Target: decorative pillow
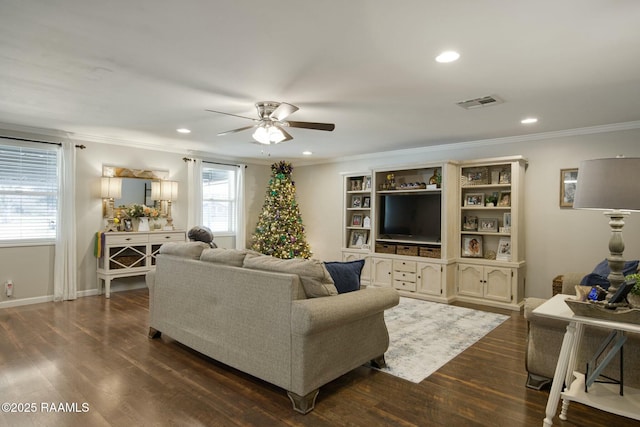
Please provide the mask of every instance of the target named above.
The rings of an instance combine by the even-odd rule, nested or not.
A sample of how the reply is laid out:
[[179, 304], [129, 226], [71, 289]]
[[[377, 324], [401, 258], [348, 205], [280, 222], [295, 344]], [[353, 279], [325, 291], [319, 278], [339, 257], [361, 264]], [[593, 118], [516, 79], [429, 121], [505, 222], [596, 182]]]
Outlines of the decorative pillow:
[[201, 242], [168, 242], [163, 244], [160, 248], [159, 253], [164, 254], [188, 258], [197, 260], [200, 259], [201, 254], [204, 249], [211, 248], [208, 244]]
[[322, 262], [318, 260], [294, 258], [295, 259], [281, 259], [265, 255], [255, 256], [248, 254], [244, 260], [243, 267], [252, 269], [294, 274], [298, 275], [304, 289], [307, 298], [311, 298], [329, 296], [339, 294], [329, 273]]
[[192, 241], [198, 241], [206, 243], [210, 245], [210, 247], [214, 248], [218, 247], [213, 243], [214, 236], [212, 231], [208, 227], [204, 226], [195, 226], [188, 231], [187, 237]]
[[242, 267], [247, 251], [245, 250], [215, 248], [205, 249], [200, 256], [200, 260], [203, 261], [222, 264], [239, 267]]
[[[607, 290], [610, 284], [607, 277], [610, 273], [610, 271], [607, 258], [605, 259], [594, 268], [593, 272], [585, 276], [580, 283], [580, 285], [589, 286], [594, 286], [598, 285]], [[639, 260], [626, 261], [623, 268], [623, 277], [634, 273], [638, 270]]]
[[365, 262], [364, 260], [355, 260], [357, 261], [341, 262], [325, 262], [324, 265], [329, 272], [336, 286], [338, 294], [360, 290], [360, 284], [361, 272]]

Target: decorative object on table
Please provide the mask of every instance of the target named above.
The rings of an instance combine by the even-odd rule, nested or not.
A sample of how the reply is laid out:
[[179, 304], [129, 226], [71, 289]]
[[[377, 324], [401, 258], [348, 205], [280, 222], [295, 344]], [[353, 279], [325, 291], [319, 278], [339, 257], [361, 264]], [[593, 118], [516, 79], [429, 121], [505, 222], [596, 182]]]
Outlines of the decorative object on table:
[[627, 295], [627, 300], [631, 308], [636, 308], [640, 309], [640, 274], [636, 273], [625, 276], [625, 280], [635, 280], [635, 285], [632, 287]]
[[124, 231], [130, 232], [134, 230], [133, 229], [132, 220], [129, 218], [125, 218], [124, 220], [123, 218], [123, 223]]
[[[129, 217], [127, 218], [134, 220], [136, 225], [136, 231], [150, 231], [149, 219], [154, 219], [159, 218], [160, 214], [156, 208], [150, 207], [143, 204], [131, 204], [124, 209], [124, 213]], [[124, 230], [128, 231], [130, 230], [126, 230], [126, 225]]]
[[478, 235], [470, 235], [468, 236], [463, 236], [462, 241], [462, 257], [483, 257], [483, 244], [482, 237]]
[[107, 224], [104, 231], [117, 231], [117, 225], [114, 221], [114, 200], [121, 197], [121, 193], [122, 183], [121, 178], [109, 177], [101, 177], [101, 196], [103, 200], [103, 215], [107, 217]]
[[[640, 324], [640, 308], [629, 302], [629, 296], [637, 294], [631, 294], [632, 291], [636, 292], [640, 292], [640, 286], [637, 281], [640, 276], [639, 274], [628, 275], [624, 282], [620, 284], [613, 294], [607, 292], [602, 288], [598, 286], [592, 287], [598, 294], [597, 299], [593, 299], [590, 294], [586, 302], [580, 298], [581, 290], [576, 299], [566, 299], [565, 302], [576, 315], [616, 321]], [[601, 299], [601, 294], [606, 294], [609, 299]], [[576, 286], [577, 293], [580, 288], [584, 288], [584, 286]]]
[[577, 185], [578, 175], [578, 171], [577, 167], [572, 169], [561, 169], [560, 174], [560, 197], [559, 204], [561, 208], [572, 208], [574, 203], [575, 193]]
[[251, 248], [261, 253], [283, 259], [296, 258], [310, 258], [312, 253], [306, 239], [303, 223], [295, 195], [296, 190], [292, 177], [293, 168], [290, 162], [281, 161], [271, 165], [272, 175], [269, 182], [265, 199], [255, 232], [252, 237], [253, 242]]
[[500, 238], [498, 243], [498, 247], [496, 255], [496, 260], [511, 261], [511, 238]]
[[605, 210], [604, 214], [608, 217], [611, 234], [608, 245], [610, 253], [608, 261], [611, 272], [608, 277], [610, 283], [609, 292], [613, 295], [624, 281], [622, 270], [624, 263], [624, 242], [622, 236], [622, 229], [624, 225], [624, 217], [629, 215], [631, 211], [640, 211], [640, 198], [637, 193], [638, 185], [640, 181], [640, 158], [632, 158], [619, 157], [581, 161], [573, 206], [577, 209], [586, 209]]

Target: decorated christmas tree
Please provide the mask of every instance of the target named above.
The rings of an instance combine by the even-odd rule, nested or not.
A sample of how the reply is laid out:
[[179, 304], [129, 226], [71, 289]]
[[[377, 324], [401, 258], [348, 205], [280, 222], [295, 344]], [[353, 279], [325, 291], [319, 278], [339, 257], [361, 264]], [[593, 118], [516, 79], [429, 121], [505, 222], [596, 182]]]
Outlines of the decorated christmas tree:
[[309, 258], [311, 254], [310, 249], [305, 237], [303, 224], [295, 196], [295, 185], [291, 178], [293, 168], [291, 164], [283, 161], [271, 165], [272, 175], [270, 179], [264, 204], [255, 232], [252, 237], [252, 249], [265, 254], [284, 259], [297, 258]]

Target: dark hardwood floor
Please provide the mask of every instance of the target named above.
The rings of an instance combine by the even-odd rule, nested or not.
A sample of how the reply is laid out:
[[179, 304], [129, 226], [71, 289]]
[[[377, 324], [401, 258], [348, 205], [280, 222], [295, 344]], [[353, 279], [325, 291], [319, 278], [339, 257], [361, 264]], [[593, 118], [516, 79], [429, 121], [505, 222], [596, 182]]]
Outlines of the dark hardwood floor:
[[[192, 351], [167, 337], [157, 340], [147, 339], [148, 294], [146, 289], [111, 294], [110, 301], [101, 296], [81, 298], [72, 302], [40, 304], [0, 310], [0, 402], [14, 402], [14, 409], [36, 409], [26, 413], [0, 413], [0, 425], [9, 426], [306, 426], [541, 426], [549, 391], [530, 390], [525, 387], [524, 355], [526, 327], [522, 314], [493, 310], [511, 315], [507, 321], [420, 384], [415, 384], [362, 366], [321, 388], [315, 410], [305, 416], [295, 413], [284, 391]], [[573, 403], [569, 410], [569, 421], [554, 420], [554, 426], [636, 426], [640, 423]], [[59, 411], [61, 403], [66, 405], [67, 413]]]

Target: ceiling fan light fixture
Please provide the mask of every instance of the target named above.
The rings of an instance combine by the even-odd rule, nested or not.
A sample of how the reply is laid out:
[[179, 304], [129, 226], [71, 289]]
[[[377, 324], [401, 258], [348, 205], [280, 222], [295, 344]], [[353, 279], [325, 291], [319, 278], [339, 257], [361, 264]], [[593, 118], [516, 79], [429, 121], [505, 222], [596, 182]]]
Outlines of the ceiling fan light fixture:
[[253, 138], [258, 142], [262, 144], [269, 145], [274, 143], [276, 144], [281, 142], [285, 140], [286, 138], [282, 131], [278, 127], [268, 124], [264, 125], [264, 124], [259, 126], [253, 134]]

